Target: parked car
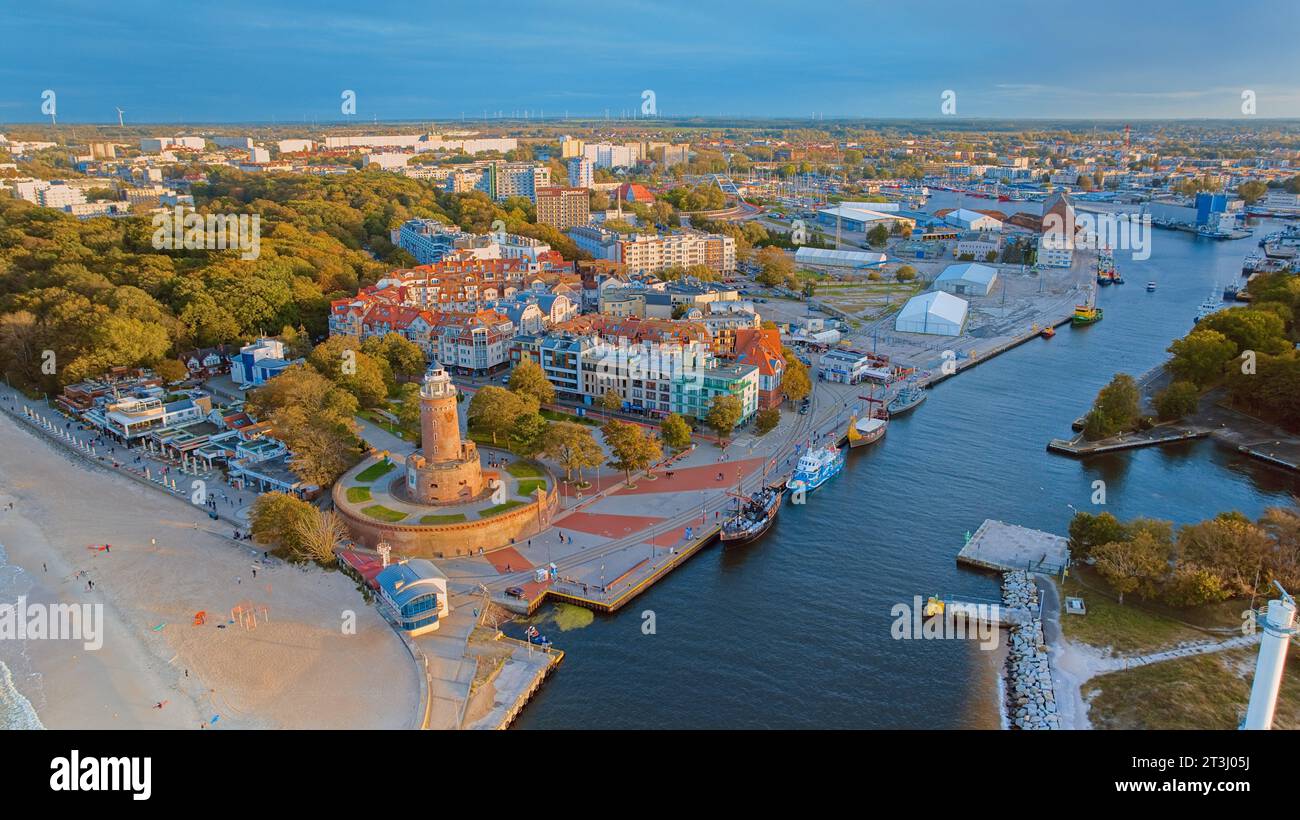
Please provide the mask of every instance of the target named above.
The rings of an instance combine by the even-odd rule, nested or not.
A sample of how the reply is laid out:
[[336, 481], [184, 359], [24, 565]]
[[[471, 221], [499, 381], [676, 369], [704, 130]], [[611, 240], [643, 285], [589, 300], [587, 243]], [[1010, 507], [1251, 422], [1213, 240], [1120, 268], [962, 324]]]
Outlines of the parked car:
[[511, 587], [505, 590], [505, 594], [510, 597], [521, 599], [525, 598], [525, 592], [522, 587], [516, 586], [515, 587]]

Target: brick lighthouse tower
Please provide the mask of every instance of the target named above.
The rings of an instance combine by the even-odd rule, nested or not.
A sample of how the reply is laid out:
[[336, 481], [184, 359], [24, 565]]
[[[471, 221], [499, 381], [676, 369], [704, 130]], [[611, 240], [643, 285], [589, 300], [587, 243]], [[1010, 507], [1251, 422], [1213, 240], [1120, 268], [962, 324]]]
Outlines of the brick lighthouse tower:
[[427, 369], [420, 392], [422, 445], [420, 452], [407, 457], [407, 489], [412, 499], [418, 503], [436, 505], [462, 503], [478, 497], [484, 490], [484, 481], [476, 445], [471, 441], [461, 441], [456, 401], [457, 390], [447, 373], [436, 361]]

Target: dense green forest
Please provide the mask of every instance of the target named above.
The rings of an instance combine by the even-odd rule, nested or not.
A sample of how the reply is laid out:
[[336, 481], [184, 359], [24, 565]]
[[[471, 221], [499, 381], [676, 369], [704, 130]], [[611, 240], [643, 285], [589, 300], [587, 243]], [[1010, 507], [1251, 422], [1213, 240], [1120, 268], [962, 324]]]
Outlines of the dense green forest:
[[[524, 198], [494, 204], [483, 192], [449, 194], [425, 182], [378, 171], [336, 175], [254, 174], [218, 168], [192, 190], [200, 213], [260, 214], [260, 256], [245, 261], [237, 250], [160, 250], [153, 247], [151, 217], [80, 219], [19, 200], [0, 200], [0, 364], [12, 383], [49, 391], [117, 365], [148, 365], [191, 348], [244, 342], [262, 333], [278, 333], [283, 327], [304, 328], [313, 339], [325, 335], [328, 300], [352, 294], [394, 267], [414, 264], [409, 254], [391, 244], [388, 231], [411, 217], [434, 218], [483, 233], [501, 218], [509, 231], [542, 239], [570, 259], [578, 255], [575, 245], [555, 228], [533, 224], [533, 204]], [[54, 367], [41, 367], [48, 359], [52, 350]]]

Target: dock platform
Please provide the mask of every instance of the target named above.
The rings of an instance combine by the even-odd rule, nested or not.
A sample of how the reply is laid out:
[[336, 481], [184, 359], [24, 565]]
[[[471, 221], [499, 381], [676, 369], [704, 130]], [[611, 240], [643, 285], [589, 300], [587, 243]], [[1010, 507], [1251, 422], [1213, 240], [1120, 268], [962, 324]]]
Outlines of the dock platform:
[[973, 621], [983, 621], [1000, 628], [1013, 628], [1028, 625], [1036, 614], [1029, 609], [1024, 607], [1008, 607], [999, 602], [983, 602], [941, 599], [944, 608], [943, 617], [961, 616]]
[[1067, 538], [1049, 533], [987, 518], [980, 526], [963, 547], [956, 558], [958, 563], [982, 569], [1004, 572], [1019, 570], [1054, 574], [1060, 572], [1069, 562], [1069, 543]]
[[546, 601], [566, 603], [605, 613], [615, 612], [669, 573], [683, 564], [715, 540], [720, 532], [720, 524], [711, 524], [690, 542], [667, 556], [659, 556], [655, 560], [641, 559], [601, 588], [595, 584], [587, 584], [585, 588], [566, 581], [550, 582], [536, 594], [526, 599], [509, 598], [503, 595], [494, 596], [494, 602], [506, 609], [524, 615], [530, 615]]
[[1079, 458], [1106, 453], [1174, 443], [1204, 438], [1210, 436], [1210, 431], [1202, 428], [1154, 428], [1150, 430], [1127, 434], [1118, 437], [1089, 442], [1078, 436], [1072, 439], [1052, 439], [1047, 446], [1048, 451]]

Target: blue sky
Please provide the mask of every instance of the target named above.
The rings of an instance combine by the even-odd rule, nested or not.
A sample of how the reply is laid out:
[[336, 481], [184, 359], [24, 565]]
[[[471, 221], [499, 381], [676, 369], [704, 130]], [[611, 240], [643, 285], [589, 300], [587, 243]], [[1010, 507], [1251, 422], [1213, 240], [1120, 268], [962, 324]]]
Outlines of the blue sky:
[[762, 0], [681, 0], [578, 2], [572, 0], [312, 2], [49, 0], [10, 5], [0, 23], [0, 122], [41, 121], [41, 91], [56, 91], [59, 122], [110, 122], [120, 105], [128, 122], [339, 121], [341, 91], [356, 91], [358, 120], [482, 118], [484, 111], [576, 116], [640, 110], [642, 90], [652, 89], [662, 115], [859, 118], [938, 117], [943, 91], [955, 91], [958, 117], [1091, 118], [1241, 117], [1241, 91], [1255, 91], [1259, 117], [1300, 117], [1300, 2], [1293, 0], [1079, 2], [849, 0], [815, 3]]

